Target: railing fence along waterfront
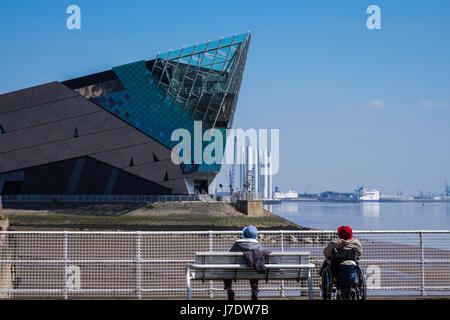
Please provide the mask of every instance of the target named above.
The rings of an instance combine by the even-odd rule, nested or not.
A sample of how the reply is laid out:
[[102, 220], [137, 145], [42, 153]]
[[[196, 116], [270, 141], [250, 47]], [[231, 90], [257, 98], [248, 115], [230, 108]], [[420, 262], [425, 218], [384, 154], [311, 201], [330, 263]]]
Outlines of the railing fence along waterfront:
[[180, 201], [202, 201], [198, 195], [3, 195], [1, 197], [4, 202], [60, 202], [81, 203], [85, 202], [92, 203], [136, 203], [157, 202]]
[[183, 201], [210, 201], [227, 202], [231, 203], [240, 200], [263, 200], [263, 197], [261, 193], [248, 194], [243, 192], [239, 192], [229, 196], [218, 196], [206, 194], [194, 195], [6, 195], [0, 196], [0, 201], [7, 202], [40, 202], [47, 203], [51, 202], [74, 203], [135, 203], [158, 202]]
[[[235, 240], [241, 237], [240, 232], [232, 231], [188, 232], [47, 232], [8, 231], [0, 233], [0, 298], [7, 298], [127, 298], [136, 299], [158, 297], [186, 297], [185, 270], [186, 264], [194, 262], [195, 251], [228, 251]], [[439, 295], [450, 294], [450, 231], [355, 231], [354, 236], [361, 240], [364, 252], [360, 263], [367, 273], [368, 295]], [[261, 231], [259, 239], [263, 246], [272, 251], [310, 251], [312, 261], [316, 266], [311, 275], [316, 299], [320, 291], [318, 271], [323, 260], [322, 249], [336, 234], [332, 231]], [[260, 296], [283, 296], [298, 295], [298, 290], [307, 295], [307, 283], [292, 281], [260, 281]], [[222, 283], [206, 281], [193, 284], [192, 291], [193, 297], [225, 297]], [[238, 281], [233, 285], [238, 296], [250, 296], [248, 281]]]

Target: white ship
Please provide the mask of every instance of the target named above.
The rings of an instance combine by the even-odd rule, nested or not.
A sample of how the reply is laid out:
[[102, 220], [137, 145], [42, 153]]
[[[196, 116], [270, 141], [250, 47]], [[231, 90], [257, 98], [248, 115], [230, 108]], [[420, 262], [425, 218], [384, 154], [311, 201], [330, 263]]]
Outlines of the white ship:
[[298, 193], [290, 188], [288, 192], [279, 192], [278, 188], [276, 188], [274, 195], [273, 193], [273, 198], [276, 199], [284, 200], [291, 199], [298, 199]]
[[372, 201], [379, 201], [380, 199], [380, 193], [379, 191], [374, 189], [370, 190], [364, 189], [362, 186], [361, 188], [357, 190], [359, 197], [359, 201], [365, 201], [363, 202]]

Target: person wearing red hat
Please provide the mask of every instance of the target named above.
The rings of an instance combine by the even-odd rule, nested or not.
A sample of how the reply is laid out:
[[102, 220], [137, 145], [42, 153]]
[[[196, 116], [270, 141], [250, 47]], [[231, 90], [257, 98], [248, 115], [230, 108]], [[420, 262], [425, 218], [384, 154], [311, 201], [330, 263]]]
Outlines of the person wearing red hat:
[[327, 246], [323, 252], [326, 259], [330, 259], [335, 249], [353, 250], [355, 247], [359, 255], [363, 254], [362, 253], [362, 248], [360, 243], [358, 239], [352, 237], [352, 231], [351, 227], [347, 226], [340, 226], [337, 231], [338, 238], [333, 240], [329, 242]]
[[341, 298], [346, 299], [350, 299], [351, 295], [351, 287], [358, 283], [358, 275], [357, 271], [358, 261], [362, 253], [362, 248], [358, 239], [353, 238], [352, 229], [348, 226], [340, 226], [337, 231], [338, 238], [333, 240], [328, 243], [323, 252], [325, 259], [319, 272], [321, 276], [323, 271], [328, 265], [332, 276], [333, 282], [340, 287]]

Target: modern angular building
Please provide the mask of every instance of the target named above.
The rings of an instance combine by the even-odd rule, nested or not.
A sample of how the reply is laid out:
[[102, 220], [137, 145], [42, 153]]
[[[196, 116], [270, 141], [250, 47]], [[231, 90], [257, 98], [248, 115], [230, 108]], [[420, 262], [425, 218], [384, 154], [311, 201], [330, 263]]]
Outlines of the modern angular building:
[[251, 34], [247, 33], [167, 52], [149, 61], [143, 60], [115, 67], [103, 72], [61, 82], [53, 82], [34, 87], [0, 95], [0, 194], [75, 195], [136, 195], [213, 193], [215, 189], [215, 178], [220, 169], [220, 164], [174, 164], [171, 159], [171, 150], [179, 142], [170, 140], [172, 132], [179, 128], [187, 129], [194, 137], [194, 121], [201, 121], [203, 131], [213, 128], [224, 130], [231, 127], [237, 102]]

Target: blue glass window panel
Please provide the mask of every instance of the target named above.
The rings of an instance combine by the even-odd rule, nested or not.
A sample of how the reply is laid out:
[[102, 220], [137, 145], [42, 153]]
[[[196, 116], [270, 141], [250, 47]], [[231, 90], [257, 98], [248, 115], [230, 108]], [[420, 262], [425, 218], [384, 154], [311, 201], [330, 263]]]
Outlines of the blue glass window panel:
[[196, 53], [206, 50], [207, 46], [207, 43], [205, 43], [197, 45], [197, 47], [195, 49], [194, 53]]
[[213, 50], [208, 50], [205, 54], [211, 57], [213, 57], [217, 55], [217, 49]]
[[240, 45], [234, 45], [230, 47], [230, 54], [234, 54], [237, 50], [239, 46]]
[[189, 64], [190, 61], [192, 61], [190, 56], [186, 57], [180, 58], [180, 63], [187, 64]]
[[246, 39], [247, 35], [248, 34], [239, 34], [241, 35], [237, 35], [234, 40], [233, 43], [237, 43], [242, 42]]
[[218, 71], [222, 71], [222, 68], [224, 68], [224, 62], [220, 62], [222, 63], [216, 63], [212, 65], [212, 69]]
[[158, 58], [163, 59], [164, 59], [164, 60], [168, 58], [169, 54], [169, 52], [165, 52], [165, 53], [160, 54], [159, 53]]
[[231, 44], [233, 40], [234, 36], [230, 36], [232, 37], [228, 37], [223, 39], [222, 40], [221, 46], [223, 46]]
[[174, 50], [170, 52], [170, 57], [168, 58], [172, 59], [175, 58], [180, 57], [180, 56], [182, 53], [182, 49], [178, 49], [180, 50]]
[[205, 54], [201, 63], [202, 66], [211, 65], [213, 63], [214, 59], [214, 55], [213, 55], [206, 53]]
[[217, 63], [224, 62], [226, 61], [225, 57], [223, 57], [216, 55], [214, 59], [214, 64]]
[[191, 47], [184, 48], [183, 53], [181, 54], [185, 55], [189, 55], [193, 53], [194, 51], [194, 47], [196, 46], [189, 46]]
[[221, 43], [221, 40], [214, 40], [216, 41], [211, 41], [209, 44], [208, 49], [214, 49], [218, 48]]
[[198, 66], [200, 62], [201, 56], [197, 54], [198, 55], [192, 55], [190, 59], [190, 65], [197, 66]]
[[220, 57], [225, 59], [227, 56], [230, 50], [230, 47], [225, 47], [227, 48], [222, 48], [217, 51], [217, 57]]

